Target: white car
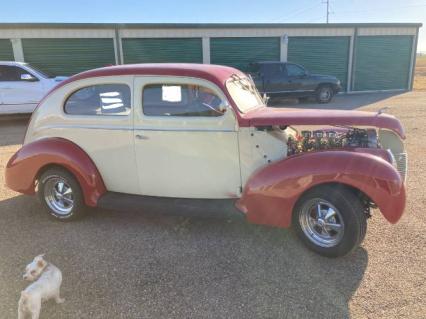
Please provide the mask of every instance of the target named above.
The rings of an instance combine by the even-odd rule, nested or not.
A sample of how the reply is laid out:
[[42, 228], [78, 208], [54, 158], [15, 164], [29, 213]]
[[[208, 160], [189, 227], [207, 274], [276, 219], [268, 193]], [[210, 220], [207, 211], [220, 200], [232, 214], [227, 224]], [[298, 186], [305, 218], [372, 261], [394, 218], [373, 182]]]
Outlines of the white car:
[[0, 61], [0, 114], [9, 114], [32, 113], [37, 105], [44, 96], [47, 93], [59, 82], [67, 77], [58, 77], [52, 78], [43, 72], [32, 66], [26, 63], [10, 61]]

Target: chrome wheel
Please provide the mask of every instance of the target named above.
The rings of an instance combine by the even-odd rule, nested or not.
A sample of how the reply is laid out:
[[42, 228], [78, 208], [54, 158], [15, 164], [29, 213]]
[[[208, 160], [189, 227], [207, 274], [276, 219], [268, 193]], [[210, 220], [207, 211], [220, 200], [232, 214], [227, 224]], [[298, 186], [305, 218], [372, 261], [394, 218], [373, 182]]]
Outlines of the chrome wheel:
[[60, 177], [56, 176], [48, 178], [45, 182], [44, 191], [44, 198], [47, 204], [52, 211], [56, 214], [63, 216], [70, 214], [74, 206], [74, 198], [73, 191], [71, 187], [66, 180]]
[[328, 248], [336, 246], [341, 242], [344, 232], [344, 222], [341, 213], [330, 202], [317, 198], [310, 200], [303, 205], [299, 218], [299, 222], [302, 230], [309, 240], [319, 246]]

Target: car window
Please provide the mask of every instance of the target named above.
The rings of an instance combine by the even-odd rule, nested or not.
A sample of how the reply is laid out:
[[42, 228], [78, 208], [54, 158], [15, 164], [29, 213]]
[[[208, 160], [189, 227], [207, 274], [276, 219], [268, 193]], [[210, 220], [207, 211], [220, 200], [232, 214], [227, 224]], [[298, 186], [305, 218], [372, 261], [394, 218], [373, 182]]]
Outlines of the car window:
[[188, 84], [150, 84], [143, 87], [142, 100], [143, 114], [151, 116], [219, 116], [224, 115], [226, 103], [212, 90], [203, 86]]
[[286, 67], [288, 76], [302, 76], [305, 74], [305, 70], [301, 67], [297, 65], [293, 64], [287, 64]]
[[29, 72], [19, 67], [13, 66], [7, 66], [3, 65], [5, 66], [0, 66], [0, 81], [26, 81], [21, 79], [21, 75], [26, 74], [30, 74], [33, 78], [34, 76]]
[[280, 63], [266, 63], [262, 65], [262, 71], [263, 75], [268, 77], [282, 74], [282, 64]]
[[122, 84], [101, 84], [99, 85], [95, 85], [82, 88], [72, 93], [65, 103], [64, 108], [65, 113], [75, 115], [129, 115], [131, 108], [131, 95], [129, 86]]

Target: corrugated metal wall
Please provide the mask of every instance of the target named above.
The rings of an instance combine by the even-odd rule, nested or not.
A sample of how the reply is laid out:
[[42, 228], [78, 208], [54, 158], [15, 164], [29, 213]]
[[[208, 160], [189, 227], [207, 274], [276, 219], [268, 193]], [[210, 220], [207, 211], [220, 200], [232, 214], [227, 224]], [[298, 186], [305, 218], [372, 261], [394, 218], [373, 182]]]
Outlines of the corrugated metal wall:
[[123, 56], [123, 60], [125, 64], [130, 63], [164, 63], [168, 62], [183, 63], [202, 63], [203, 59], [202, 52], [202, 38], [122, 38]]
[[412, 36], [359, 36], [356, 40], [354, 80], [354, 91], [375, 90], [407, 89], [409, 80], [412, 51]]
[[70, 75], [90, 69], [101, 67], [108, 65], [115, 64], [115, 55], [113, 39], [88, 38], [82, 39], [74, 39], [69, 38], [65, 39], [22, 39], [22, 44], [24, 53], [25, 61], [38, 67], [44, 71], [52, 75]]
[[290, 37], [288, 47], [288, 61], [300, 64], [312, 73], [315, 73], [335, 76], [341, 81], [343, 89], [346, 90], [346, 85], [348, 74], [348, 67], [350, 40], [350, 37]]
[[211, 58], [211, 63], [232, 66], [244, 71], [248, 69], [249, 63], [263, 61], [280, 61], [280, 37], [241, 37], [239, 38], [210, 38]]
[[11, 39], [0, 39], [0, 61], [13, 61], [14, 59], [14, 55], [11, 41], [9, 40]]

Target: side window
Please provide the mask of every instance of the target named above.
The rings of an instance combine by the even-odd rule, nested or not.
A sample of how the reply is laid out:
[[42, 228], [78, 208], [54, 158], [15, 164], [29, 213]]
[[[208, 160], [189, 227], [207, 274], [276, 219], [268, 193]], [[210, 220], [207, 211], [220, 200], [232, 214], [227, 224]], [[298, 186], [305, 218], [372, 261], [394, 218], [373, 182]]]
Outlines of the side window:
[[[34, 76], [27, 71], [19, 67], [13, 66], [7, 66], [3, 65], [5, 66], [0, 66], [0, 81], [20, 81], [37, 80]], [[26, 75], [23, 77], [21, 76]]]
[[266, 63], [262, 65], [262, 71], [264, 75], [268, 77], [281, 75], [282, 73], [282, 64], [280, 63]]
[[305, 70], [301, 67], [297, 65], [293, 64], [288, 64], [286, 65], [287, 71], [288, 76], [299, 77], [305, 75]]
[[224, 114], [226, 110], [224, 107], [225, 103], [215, 92], [208, 88], [199, 85], [183, 84], [150, 84], [143, 87], [142, 100], [143, 114], [151, 116], [220, 116]]
[[64, 107], [65, 113], [75, 115], [129, 115], [131, 108], [131, 95], [129, 86], [122, 84], [100, 84], [82, 88], [72, 93], [66, 101]]

